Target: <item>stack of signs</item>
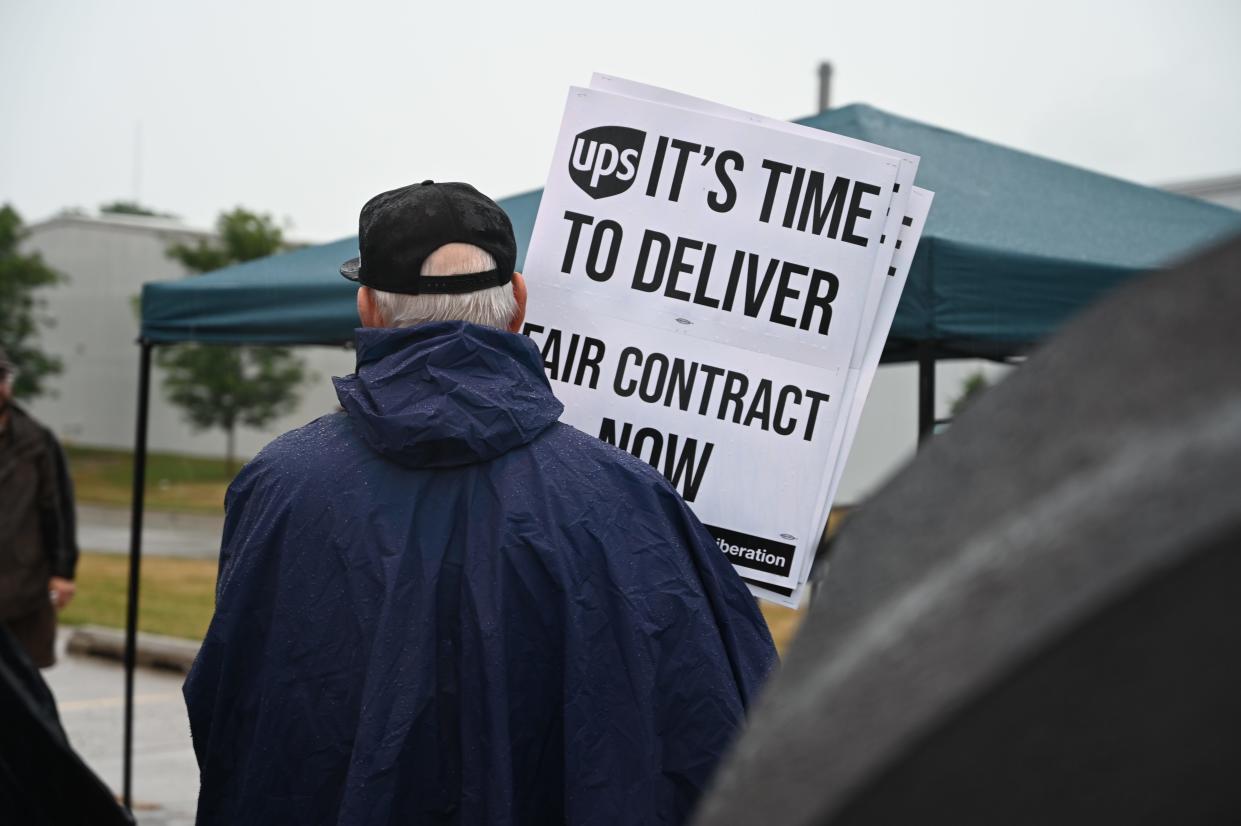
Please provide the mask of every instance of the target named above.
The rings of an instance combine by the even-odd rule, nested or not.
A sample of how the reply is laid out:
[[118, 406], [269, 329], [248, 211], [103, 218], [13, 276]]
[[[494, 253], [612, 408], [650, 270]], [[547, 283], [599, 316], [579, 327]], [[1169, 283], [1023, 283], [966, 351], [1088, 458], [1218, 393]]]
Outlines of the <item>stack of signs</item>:
[[524, 269], [532, 295], [525, 332], [538, 344], [554, 389], [565, 405], [564, 420], [654, 465], [676, 487], [757, 596], [787, 605], [798, 605], [927, 214], [932, 194], [913, 186], [917, 157], [802, 126], [775, 121], [641, 84], [595, 75], [590, 89], [571, 89]]

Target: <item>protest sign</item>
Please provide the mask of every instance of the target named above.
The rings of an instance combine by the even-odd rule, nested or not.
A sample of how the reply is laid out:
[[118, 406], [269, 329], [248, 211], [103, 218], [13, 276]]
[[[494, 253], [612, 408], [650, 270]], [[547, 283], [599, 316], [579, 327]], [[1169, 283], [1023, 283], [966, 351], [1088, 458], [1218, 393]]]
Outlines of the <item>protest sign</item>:
[[[917, 156], [795, 123], [773, 119], [681, 93], [611, 76], [596, 73], [592, 75], [591, 88], [755, 124], [815, 140], [892, 156], [898, 159], [899, 166], [892, 200], [884, 221], [884, 228], [879, 241], [881, 247], [871, 274], [872, 284], [861, 322], [864, 330], [873, 324], [881, 290], [890, 288], [891, 259], [895, 252], [895, 242], [902, 231], [907, 203], [920, 160]], [[865, 337], [859, 337], [851, 364], [860, 367], [866, 341]]]
[[[827, 481], [828, 493], [821, 500], [820, 523], [826, 525], [871, 386], [912, 264], [914, 252], [920, 239], [933, 198], [933, 193], [913, 186], [907, 209], [906, 221], [902, 228], [892, 261], [891, 285], [883, 292], [861, 367], [850, 369], [844, 396], [854, 402], [846, 408], [844, 420], [831, 449], [836, 463]], [[797, 608], [801, 601], [813, 558], [807, 556], [804, 561], [805, 569], [799, 573], [800, 586], [795, 589], [782, 589], [778, 591], [751, 583], [751, 589], [764, 599]]]
[[566, 405], [565, 420], [653, 464], [676, 486], [745, 578], [782, 602], [798, 596], [822, 530], [856, 395], [889, 283], [895, 243], [911, 192], [916, 158], [854, 141], [749, 121], [733, 110], [704, 111], [621, 94], [572, 88], [524, 270], [536, 296], [525, 332], [539, 344], [552, 384]]
[[523, 330], [539, 347], [555, 393], [565, 404], [564, 420], [654, 465], [673, 483], [720, 544], [751, 579], [777, 584], [793, 581], [813, 522], [818, 490], [801, 490], [804, 484], [816, 484], [830, 456], [830, 436], [837, 414], [831, 402], [843, 390], [844, 372], [825, 369], [597, 313], [588, 314], [542, 295]]
[[[871, 292], [871, 302], [863, 311], [863, 328], [871, 328], [870, 336], [859, 336], [840, 405], [849, 413], [840, 420], [832, 443], [836, 464], [830, 477], [821, 522], [825, 524], [839, 484], [867, 395], [877, 367], [930, 205], [932, 193], [912, 185], [919, 161], [916, 156], [794, 123], [776, 120], [681, 93], [595, 72], [592, 77], [591, 88], [744, 121], [822, 141], [874, 151], [890, 152], [901, 161], [894, 196], [881, 240], [892, 245], [887, 256], [879, 256], [871, 276], [881, 287]], [[787, 590], [783, 593], [763, 593], [765, 597], [786, 604], [798, 604], [801, 595]], [[808, 576], [813, 557], [807, 555], [802, 579]]]

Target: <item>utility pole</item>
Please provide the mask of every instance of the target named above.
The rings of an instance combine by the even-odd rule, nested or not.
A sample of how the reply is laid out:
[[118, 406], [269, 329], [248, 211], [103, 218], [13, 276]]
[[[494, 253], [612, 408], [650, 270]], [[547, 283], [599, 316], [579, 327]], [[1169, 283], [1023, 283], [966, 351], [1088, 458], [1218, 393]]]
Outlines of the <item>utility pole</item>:
[[141, 204], [142, 170], [142, 123], [139, 119], [135, 124], [134, 139], [134, 149], [132, 175], [132, 199], [135, 204]]
[[826, 111], [830, 108], [830, 91], [832, 72], [832, 64], [827, 61], [822, 61], [818, 67], [818, 77], [819, 81], [818, 96], [818, 110], [820, 113]]

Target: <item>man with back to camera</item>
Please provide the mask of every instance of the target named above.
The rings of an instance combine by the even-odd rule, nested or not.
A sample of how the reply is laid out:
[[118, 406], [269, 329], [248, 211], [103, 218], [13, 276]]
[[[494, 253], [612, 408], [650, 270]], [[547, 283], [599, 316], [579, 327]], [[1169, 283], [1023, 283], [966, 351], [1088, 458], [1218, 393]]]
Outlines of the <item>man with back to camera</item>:
[[564, 408], [553, 396], [536, 346], [520, 332], [527, 302], [511, 224], [499, 206], [466, 184], [425, 182], [377, 195], [360, 212], [360, 258], [342, 265], [342, 274], [358, 283], [357, 373], [333, 380], [343, 409], [276, 439], [242, 470], [228, 491], [215, 616], [184, 689], [201, 776], [199, 824], [666, 824], [686, 820], [776, 657], [758, 608], [726, 559], [671, 485], [649, 465], [557, 420]]

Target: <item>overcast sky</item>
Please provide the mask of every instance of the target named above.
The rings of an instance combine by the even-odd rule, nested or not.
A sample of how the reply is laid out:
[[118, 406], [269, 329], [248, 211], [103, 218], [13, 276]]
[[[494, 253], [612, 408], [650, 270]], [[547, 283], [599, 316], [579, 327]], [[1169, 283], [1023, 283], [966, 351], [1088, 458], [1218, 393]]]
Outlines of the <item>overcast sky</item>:
[[[588, 83], [592, 70], [621, 75], [785, 119], [811, 114], [816, 100], [815, 66], [823, 58], [835, 63], [834, 103], [865, 102], [892, 112], [1140, 182], [1155, 183], [1241, 173], [1241, 2], [1234, 0], [1091, 2], [755, 2], [493, 3], [338, 2], [169, 2], [0, 0], [0, 196], [33, 222], [71, 205], [92, 208], [107, 200], [132, 197], [206, 227], [220, 210], [240, 204], [287, 220], [299, 240], [329, 240], [354, 233], [359, 205], [379, 191], [426, 178], [470, 181], [495, 198], [542, 186], [568, 86]], [[136, 134], [141, 131], [140, 176], [135, 176]]]

